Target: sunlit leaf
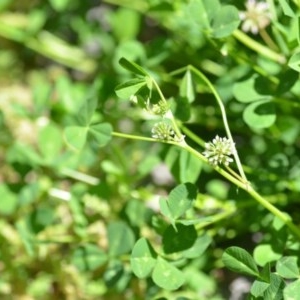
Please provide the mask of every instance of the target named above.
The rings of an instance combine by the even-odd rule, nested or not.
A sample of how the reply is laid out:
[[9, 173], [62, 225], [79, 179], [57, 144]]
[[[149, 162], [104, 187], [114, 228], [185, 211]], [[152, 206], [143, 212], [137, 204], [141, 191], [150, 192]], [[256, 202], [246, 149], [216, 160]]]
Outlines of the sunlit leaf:
[[133, 79], [124, 83], [121, 84], [116, 87], [115, 90], [116, 93], [119, 98], [128, 100], [131, 96], [135, 95], [141, 88], [147, 85], [147, 83], [145, 79], [143, 78], [141, 79]]
[[126, 69], [129, 71], [130, 71], [135, 74], [144, 76], [148, 76], [148, 73], [140, 66], [134, 62], [130, 61], [123, 57], [119, 61], [120, 65], [121, 65]]
[[89, 130], [89, 132], [96, 141], [98, 146], [101, 147], [105, 146], [111, 139], [112, 127], [109, 123], [102, 123], [98, 124], [94, 124], [90, 125]]
[[170, 263], [159, 257], [158, 256], [157, 262], [154, 268], [153, 275], [152, 273], [152, 278], [156, 285], [164, 289], [169, 290], [175, 290], [179, 288], [183, 284], [185, 280], [182, 272]]
[[259, 272], [254, 260], [250, 254], [245, 250], [241, 248], [237, 247], [230, 247], [225, 250], [225, 251], [222, 256], [222, 260], [226, 267], [235, 272], [244, 274], [252, 276], [259, 276]]
[[133, 248], [130, 260], [133, 273], [138, 277], [140, 278], [144, 278], [150, 275], [156, 263], [156, 254], [149, 242], [144, 238], [140, 238], [136, 243]]
[[298, 265], [298, 261], [297, 257], [293, 256], [284, 256], [286, 257], [282, 257], [277, 261], [276, 266], [276, 270], [278, 274], [284, 278], [292, 279], [294, 278], [298, 278], [300, 274]]
[[107, 229], [109, 248], [109, 252], [110, 256], [118, 256], [129, 252], [132, 248], [134, 244], [135, 240], [134, 234], [133, 233], [130, 227], [125, 223], [121, 221], [114, 221], [109, 224]]
[[247, 125], [254, 128], [267, 128], [274, 124], [274, 123], [276, 119], [275, 108], [274, 103], [269, 100], [261, 100], [250, 104], [246, 107], [243, 113], [243, 118]]
[[88, 127], [74, 126], [69, 126], [65, 128], [64, 133], [65, 140], [68, 145], [73, 149], [77, 151], [81, 150], [85, 144], [87, 139], [88, 130], [89, 128]]

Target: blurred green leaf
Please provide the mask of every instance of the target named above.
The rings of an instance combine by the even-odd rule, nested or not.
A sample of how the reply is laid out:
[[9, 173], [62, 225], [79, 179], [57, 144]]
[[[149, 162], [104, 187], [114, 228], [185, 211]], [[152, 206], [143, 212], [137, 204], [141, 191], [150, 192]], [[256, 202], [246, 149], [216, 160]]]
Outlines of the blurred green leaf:
[[193, 246], [183, 252], [183, 256], [190, 259], [200, 257], [207, 249], [212, 242], [212, 238], [209, 235], [205, 234], [203, 235], [198, 237], [194, 243]]
[[162, 241], [164, 252], [167, 254], [183, 251], [188, 249], [192, 247], [195, 242], [197, 238], [197, 233], [194, 226], [190, 225], [186, 226], [181, 224], [176, 224], [176, 231], [173, 226], [169, 226], [164, 232]]
[[89, 127], [74, 126], [69, 126], [65, 128], [64, 133], [65, 140], [68, 145], [73, 149], [77, 151], [80, 151], [84, 146], [86, 142], [88, 133]]
[[246, 107], [243, 113], [243, 118], [249, 127], [258, 128], [267, 128], [271, 126], [275, 123], [276, 119], [275, 109], [274, 104], [272, 101], [268, 100], [261, 100], [250, 104]]
[[286, 300], [300, 300], [300, 292], [299, 294], [300, 288], [300, 279], [297, 280], [289, 284], [285, 287], [283, 292], [284, 298]]
[[63, 12], [68, 6], [69, 4], [70, 6], [71, 1], [69, 0], [49, 0], [51, 5], [53, 8], [55, 10], [59, 12]]
[[238, 82], [234, 84], [233, 89], [233, 93], [237, 100], [244, 103], [247, 103], [264, 99], [271, 99], [271, 95], [268, 95], [268, 84], [264, 78], [257, 76], [259, 75], [254, 75], [249, 78], [243, 81]]
[[295, 52], [290, 58], [288, 62], [288, 66], [292, 69], [298, 72], [300, 72], [300, 52]]
[[255, 280], [252, 285], [250, 290], [251, 294], [252, 295], [256, 298], [262, 297], [264, 296], [264, 292], [268, 289], [270, 285], [269, 283], [258, 280]]
[[138, 277], [140, 278], [144, 278], [148, 277], [151, 273], [156, 263], [156, 254], [149, 242], [144, 238], [140, 238], [136, 243], [133, 248], [130, 260], [133, 273]]
[[297, 257], [291, 257], [283, 256], [285, 257], [281, 257], [276, 263], [276, 270], [278, 274], [284, 278], [292, 279], [297, 278], [298, 278], [300, 274], [299, 269], [297, 262]]
[[196, 198], [197, 194], [197, 191], [196, 186], [190, 183], [185, 183], [179, 185], [173, 189], [170, 193], [167, 201], [172, 217], [172, 218], [176, 219], [183, 215], [188, 209], [192, 207], [193, 202]]
[[145, 76], [149, 76], [147, 72], [140, 66], [134, 62], [130, 61], [123, 57], [119, 60], [120, 65], [129, 71], [137, 75]]
[[117, 37], [119, 41], [134, 39], [138, 33], [140, 26], [140, 14], [133, 10], [125, 8], [120, 8], [113, 14], [112, 23], [113, 34]]
[[98, 146], [101, 147], [105, 146], [111, 139], [112, 130], [112, 126], [108, 123], [102, 123], [98, 124], [91, 124], [89, 128], [89, 132], [96, 141]]
[[96, 245], [92, 244], [86, 244], [75, 249], [71, 257], [71, 261], [73, 265], [74, 265], [82, 272], [88, 271], [90, 270], [94, 270], [100, 267], [106, 263], [107, 261], [107, 256], [105, 252]]
[[294, 18], [295, 16], [295, 14], [294, 9], [291, 8], [288, 2], [290, 1], [283, 0], [279, 0], [279, 3], [282, 9], [284, 14], [290, 17]]
[[160, 257], [158, 257], [157, 262], [154, 268], [152, 276], [153, 281], [160, 287], [166, 290], [177, 290], [184, 282], [185, 281], [183, 273], [178, 269], [174, 266]]
[[256, 247], [253, 254], [255, 261], [261, 266], [263, 266], [270, 262], [277, 261], [281, 256], [281, 254], [273, 249], [272, 245], [268, 244], [261, 244]]
[[2, 195], [1, 198], [2, 198], [0, 208], [0, 214], [5, 215], [10, 215], [14, 213], [17, 208], [18, 203], [18, 199], [16, 194], [12, 192], [6, 184], [2, 183], [0, 185], [0, 194]]
[[266, 291], [265, 291], [263, 299], [283, 299], [283, 290], [285, 286], [285, 284], [282, 278], [276, 274], [272, 273], [271, 272], [270, 279], [270, 285]]
[[190, 70], [187, 70], [181, 82], [180, 87], [180, 96], [183, 97], [187, 98], [189, 103], [191, 103], [194, 101], [195, 97], [195, 93], [193, 83], [193, 79]]
[[229, 5], [224, 5], [218, 10], [217, 10], [213, 20], [212, 21], [212, 25], [211, 27], [213, 31], [212, 34], [215, 38], [223, 38], [228, 36], [236, 29], [237, 29], [240, 23], [239, 12], [236, 7]]
[[119, 98], [128, 100], [132, 96], [136, 94], [141, 88], [147, 85], [147, 83], [145, 79], [144, 78], [142, 79], [133, 79], [117, 86], [115, 90], [116, 93]]
[[59, 128], [55, 125], [52, 123], [50, 123], [40, 129], [38, 139], [39, 137], [39, 149], [43, 158], [48, 163], [56, 159], [60, 152], [62, 148], [63, 142], [62, 138], [62, 134]]
[[119, 256], [123, 254], [128, 253], [133, 247], [135, 240], [134, 234], [133, 233], [130, 227], [125, 223], [121, 221], [117, 221], [109, 223], [107, 230], [108, 239], [109, 247], [109, 255], [112, 256]]

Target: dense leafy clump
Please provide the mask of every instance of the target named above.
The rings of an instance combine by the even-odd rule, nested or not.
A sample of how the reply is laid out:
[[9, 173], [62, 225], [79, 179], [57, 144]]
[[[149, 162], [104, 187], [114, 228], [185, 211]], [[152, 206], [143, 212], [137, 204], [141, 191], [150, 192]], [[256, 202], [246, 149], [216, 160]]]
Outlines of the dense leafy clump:
[[3, 0], [0, 4], [0, 196], [0, 299], [83, 299], [136, 299], [204, 300], [209, 299], [300, 299], [300, 215], [298, 210], [300, 186], [300, 141], [299, 20], [300, 6], [297, 1], [153, 0], [129, 0], [81, 1], [77, 0], [21, 1]]

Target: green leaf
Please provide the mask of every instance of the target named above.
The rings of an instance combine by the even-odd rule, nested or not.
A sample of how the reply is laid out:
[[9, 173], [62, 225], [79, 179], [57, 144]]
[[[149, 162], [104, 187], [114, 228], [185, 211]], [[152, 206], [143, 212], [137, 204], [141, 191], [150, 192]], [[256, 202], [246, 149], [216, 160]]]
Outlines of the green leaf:
[[253, 296], [257, 298], [259, 297], [263, 297], [263, 296], [265, 292], [269, 287], [270, 285], [269, 283], [258, 280], [255, 280], [252, 285], [250, 291]]
[[113, 13], [112, 20], [112, 25], [111, 23], [113, 34], [116, 36], [119, 41], [130, 40], [134, 40], [139, 31], [140, 25], [140, 19], [141, 15], [136, 11], [129, 9], [125, 8], [121, 8], [117, 10]]
[[199, 26], [201, 30], [207, 31], [210, 30], [210, 22], [212, 18], [213, 14], [213, 9], [216, 10], [220, 5], [218, 0], [205, 1], [199, 0], [191, 0], [188, 5], [188, 10], [187, 10], [189, 18], [190, 18]]
[[128, 99], [132, 96], [134, 95], [140, 90], [147, 85], [145, 78], [141, 79], [137, 78], [138, 79], [133, 79], [119, 85], [115, 88], [116, 95], [120, 98], [123, 99]]
[[16, 224], [16, 228], [24, 246], [28, 255], [32, 257], [35, 255], [36, 251], [33, 234], [29, 230], [26, 222], [25, 219], [20, 219]]
[[133, 233], [131, 229], [125, 222], [121, 221], [114, 221], [116, 222], [111, 222], [108, 226], [107, 232], [108, 238], [109, 248], [109, 252], [110, 256], [119, 256], [123, 254], [128, 253], [132, 248], [134, 244], [135, 240], [134, 234]]
[[193, 83], [192, 75], [190, 70], [187, 70], [180, 84], [180, 96], [183, 97], [187, 98], [189, 103], [192, 103], [195, 99], [195, 93]]
[[172, 216], [172, 213], [171, 213], [167, 199], [163, 198], [160, 198], [159, 201], [159, 203], [161, 214], [168, 218], [171, 222], [171, 223], [175, 228], [175, 220]]
[[98, 99], [96, 94], [97, 88], [97, 83], [98, 85], [97, 81], [91, 89], [90, 93], [80, 108], [77, 116], [78, 124], [76, 125], [80, 125], [84, 127], [89, 125], [91, 121], [98, 104]]
[[212, 238], [209, 236], [205, 234], [203, 235], [198, 237], [192, 247], [187, 250], [183, 252], [183, 256], [190, 259], [200, 257], [206, 250], [212, 242]]
[[288, 2], [289, 1], [283, 0], [279, 0], [279, 3], [282, 8], [284, 14], [292, 18], [294, 18], [296, 16], [294, 11], [295, 10], [291, 8]]
[[89, 132], [91, 135], [96, 141], [98, 146], [101, 147], [105, 146], [111, 139], [112, 130], [112, 126], [108, 123], [101, 123], [99, 124], [91, 124], [89, 128]]
[[266, 79], [255, 74], [249, 78], [243, 81], [235, 83], [233, 87], [233, 92], [234, 96], [239, 102], [246, 103], [252, 102], [263, 99], [271, 99], [270, 92], [268, 86], [268, 82], [266, 82]]
[[76, 248], [72, 255], [71, 259], [71, 263], [77, 267], [79, 271], [92, 271], [103, 265], [107, 262], [107, 256], [105, 252], [98, 246], [93, 244], [86, 244], [86, 245]]
[[75, 126], [69, 126], [65, 128], [64, 133], [64, 137], [67, 144], [73, 149], [77, 151], [80, 151], [84, 146], [86, 142], [87, 138], [88, 131], [89, 127]]
[[291, 279], [298, 278], [300, 274], [299, 269], [297, 262], [297, 257], [287, 256], [289, 257], [282, 257], [277, 261], [276, 266], [276, 270], [278, 274], [284, 278]]
[[197, 233], [194, 226], [192, 225], [187, 226], [180, 224], [176, 224], [176, 231], [173, 226], [169, 226], [165, 231], [162, 238], [162, 242], [164, 251], [167, 254], [183, 251], [188, 249], [192, 247], [195, 242], [197, 238]]
[[288, 66], [292, 69], [298, 72], [300, 72], [300, 52], [297, 52], [293, 54], [290, 58], [288, 62]]
[[142, 67], [135, 63], [130, 61], [123, 57], [119, 61], [120, 65], [122, 66], [129, 71], [135, 74], [145, 76], [149, 76], [148, 74]]
[[239, 12], [234, 6], [230, 5], [223, 5], [215, 14], [212, 22], [211, 27], [213, 31], [212, 33], [215, 38], [223, 38], [228, 36], [236, 29], [237, 29], [240, 23]]
[[279, 300], [283, 299], [283, 290], [285, 286], [285, 284], [282, 278], [276, 274], [272, 273], [270, 275], [270, 284], [268, 288], [265, 292], [263, 298], [264, 299], [272, 299]]
[[183, 215], [188, 209], [192, 207], [192, 204], [195, 199], [197, 195], [197, 189], [194, 184], [189, 183], [185, 183], [179, 185], [173, 189], [170, 193], [167, 201], [172, 218], [176, 219]]
[[195, 182], [198, 178], [202, 168], [202, 162], [197, 158], [195, 156], [188, 152], [183, 150], [184, 151], [180, 151], [179, 158], [180, 178], [181, 182]]
[[70, 3], [70, 0], [49, 0], [50, 3], [53, 9], [59, 12], [63, 12], [68, 7]]
[[171, 264], [160, 257], [158, 257], [157, 262], [154, 268], [154, 270], [152, 274], [152, 278], [155, 284], [163, 289], [171, 291], [172, 290], [177, 290], [184, 282], [184, 275], [181, 271]]
[[274, 103], [269, 100], [262, 100], [255, 102], [248, 105], [245, 109], [243, 113], [243, 118], [249, 127], [251, 127], [259, 129], [263, 128], [267, 128], [274, 124], [276, 119], [276, 117]]
[[260, 244], [262, 245], [258, 245], [254, 250], [254, 252], [253, 256], [257, 264], [258, 264], [261, 266], [263, 266], [270, 262], [276, 261], [283, 255], [280, 253], [276, 253], [273, 248], [272, 245], [268, 244]]
[[10, 215], [14, 213], [17, 208], [18, 202], [18, 200], [17, 195], [10, 190], [7, 185], [2, 183], [3, 184], [0, 184], [1, 206], [0, 204], [0, 214], [5, 215]]
[[44, 159], [48, 162], [55, 160], [58, 156], [62, 147], [62, 143], [63, 144], [61, 131], [59, 130], [57, 126], [52, 123], [50, 123], [43, 127], [42, 127], [40, 131], [39, 130], [38, 141], [39, 149]]
[[133, 248], [130, 260], [133, 273], [139, 278], [144, 278], [148, 277], [151, 273], [156, 263], [156, 254], [152, 247], [149, 243], [145, 238], [140, 238], [136, 243]]
[[[173, 110], [174, 112], [174, 116], [178, 119], [183, 122], [187, 122], [190, 119], [191, 115], [191, 106], [187, 97], [177, 97], [175, 100], [174, 106], [175, 106]], [[185, 150], [184, 152], [186, 152]]]
[[297, 280], [289, 284], [285, 287], [283, 292], [284, 296], [284, 300], [300, 300], [300, 279]]
[[245, 250], [241, 248], [237, 247], [230, 247], [225, 250], [225, 251], [222, 256], [222, 260], [225, 266], [229, 269], [236, 272], [258, 277], [259, 276], [259, 272], [254, 260], [250, 254]]
[[131, 199], [126, 205], [125, 211], [126, 215], [132, 226], [136, 226], [138, 227], [143, 225], [147, 220], [150, 214], [148, 213], [148, 209], [145, 205], [144, 202], [137, 199]]

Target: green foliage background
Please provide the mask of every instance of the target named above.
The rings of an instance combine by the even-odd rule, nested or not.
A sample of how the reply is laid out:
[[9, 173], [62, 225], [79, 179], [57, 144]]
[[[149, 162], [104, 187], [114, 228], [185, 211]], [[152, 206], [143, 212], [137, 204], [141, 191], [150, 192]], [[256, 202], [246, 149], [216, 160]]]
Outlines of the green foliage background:
[[[9, 299], [229, 299], [233, 281], [243, 273], [249, 281], [249, 299], [299, 299], [299, 242], [282, 222], [253, 199], [248, 193], [229, 182], [211, 167], [180, 148], [160, 142], [119, 138], [115, 132], [151, 138], [151, 130], [158, 118], [144, 109], [150, 82], [135, 77], [118, 63], [122, 57], [141, 66], [136, 75], [152, 74], [164, 94], [190, 145], [201, 152], [206, 141], [226, 134], [220, 109], [210, 88], [197, 74], [198, 69], [209, 79], [224, 103], [230, 128], [248, 180], [266, 200], [290, 216], [297, 228], [300, 222], [299, 207], [300, 180], [299, 65], [299, 4], [295, 1], [269, 1], [273, 6], [273, 14], [277, 17], [266, 30], [277, 46], [273, 49], [261, 37], [241, 32], [238, 11], [245, 10], [244, 1], [126, 0], [87, 1], [71, 0], [2, 0], [0, 4], [0, 270], [0, 299]], [[160, 95], [153, 90], [151, 105], [159, 104]], [[139, 96], [137, 105], [127, 99], [135, 92]], [[294, 281], [289, 286], [286, 279]]]

